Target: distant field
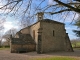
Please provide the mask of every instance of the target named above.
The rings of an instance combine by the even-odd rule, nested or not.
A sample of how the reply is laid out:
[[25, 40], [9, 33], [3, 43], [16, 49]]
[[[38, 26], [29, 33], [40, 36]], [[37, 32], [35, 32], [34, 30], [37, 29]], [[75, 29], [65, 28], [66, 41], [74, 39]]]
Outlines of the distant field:
[[77, 46], [80, 46], [80, 42], [77, 42]]
[[2, 47], [1, 49], [0, 47], [0, 50], [11, 49], [9, 48]]
[[73, 58], [67, 57], [47, 57], [49, 58], [45, 57], [47, 58], [35, 58], [31, 60], [79, 60], [77, 58]]
[[[72, 42], [72, 47], [74, 48], [75, 47], [80, 47], [80, 42], [76, 42], [74, 45]], [[76, 46], [75, 45], [76, 43]]]

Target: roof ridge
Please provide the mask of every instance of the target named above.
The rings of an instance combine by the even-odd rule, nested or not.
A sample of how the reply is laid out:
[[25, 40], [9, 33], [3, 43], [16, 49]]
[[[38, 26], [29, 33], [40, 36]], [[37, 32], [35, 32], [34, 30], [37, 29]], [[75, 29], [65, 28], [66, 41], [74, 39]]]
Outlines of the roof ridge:
[[24, 29], [29, 28], [39, 22], [49, 22], [61, 24], [65, 24], [64, 23], [53, 20], [49, 19], [42, 19], [44, 20], [40, 20], [31, 25], [24, 28], [20, 30], [20, 31]]

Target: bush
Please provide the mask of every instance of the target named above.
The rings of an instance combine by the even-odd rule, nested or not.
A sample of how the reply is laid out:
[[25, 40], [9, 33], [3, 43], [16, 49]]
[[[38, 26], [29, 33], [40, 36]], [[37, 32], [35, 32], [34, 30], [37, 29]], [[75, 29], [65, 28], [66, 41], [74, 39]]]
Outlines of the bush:
[[3, 46], [6, 48], [10, 48], [10, 46]]

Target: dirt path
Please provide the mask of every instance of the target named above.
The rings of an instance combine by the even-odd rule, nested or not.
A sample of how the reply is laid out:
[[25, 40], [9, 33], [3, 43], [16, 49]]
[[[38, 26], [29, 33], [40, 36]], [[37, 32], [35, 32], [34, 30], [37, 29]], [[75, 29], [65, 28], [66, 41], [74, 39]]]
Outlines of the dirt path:
[[60, 52], [48, 53], [42, 54], [38, 54], [35, 52], [21, 53], [10, 53], [10, 51], [8, 50], [0, 50], [0, 60], [28, 60], [33, 58], [37, 58], [41, 57], [39, 58], [44, 57], [52, 57], [59, 56], [60, 57], [65, 56], [77, 58], [80, 60], [80, 50], [74, 50], [74, 52]]

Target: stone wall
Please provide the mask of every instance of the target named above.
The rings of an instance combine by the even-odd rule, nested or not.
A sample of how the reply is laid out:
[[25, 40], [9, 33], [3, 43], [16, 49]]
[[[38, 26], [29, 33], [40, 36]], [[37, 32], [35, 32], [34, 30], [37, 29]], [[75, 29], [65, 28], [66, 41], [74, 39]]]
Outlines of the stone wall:
[[73, 52], [73, 49], [69, 38], [68, 33], [66, 33], [65, 40], [65, 51], [68, 51]]
[[[65, 51], [71, 49], [72, 49], [71, 46], [68, 35], [66, 35], [66, 32], [64, 24], [58, 22], [52, 21], [42, 21], [38, 22], [34, 24], [27, 28], [25, 28], [21, 30], [20, 29], [21, 34], [30, 34], [32, 39], [36, 42], [36, 46], [32, 44], [30, 45], [26, 45], [28, 44], [24, 45], [25, 49], [27, 47], [28, 48], [29, 46], [30, 50], [29, 48], [30, 51], [34, 49], [35, 49], [34, 47], [36, 47], [36, 50], [37, 52], [39, 47], [40, 48], [41, 48], [40, 52], [41, 50], [41, 53], [47, 52], [58, 51]], [[39, 44], [38, 40], [39, 42], [38, 38], [39, 34], [38, 34], [40, 27], [42, 31], [41, 30], [42, 34], [41, 32], [41, 39], [40, 37], [41, 40], [40, 47]], [[16, 46], [18, 47], [18, 45], [15, 45]], [[14, 46], [14, 45], [12, 46], [13, 48]], [[66, 42], [67, 40], [67, 44]]]
[[30, 27], [29, 27], [22, 29], [18, 32], [16, 33], [15, 38], [20, 38], [19, 35], [22, 34], [30, 34]]
[[[47, 22], [42, 22], [41, 24], [41, 28], [43, 28], [42, 33], [42, 48], [43, 52], [47, 52], [56, 51], [63, 51], [64, 49], [65, 35], [65, 30], [64, 32], [65, 27], [64, 29], [64, 24], [59, 24]], [[54, 32], [54, 37], [53, 34], [53, 30]]]
[[[30, 27], [30, 34], [35, 41], [36, 43], [36, 50], [37, 50], [38, 38], [38, 30], [40, 27], [40, 22], [39, 22], [35, 24]], [[33, 31], [35, 31], [34, 33], [33, 35]], [[36, 36], [33, 36], [34, 35]], [[35, 38], [34, 39], [34, 37], [35, 37]]]
[[12, 54], [13, 53], [22, 52], [26, 52], [35, 51], [36, 47], [35, 41], [33, 40], [30, 34], [20, 34], [19, 37], [21, 38], [11, 38], [11, 45], [10, 46]]
[[17, 44], [12, 44], [11, 49], [12, 47], [11, 52], [13, 53], [17, 53], [23, 51], [27, 52], [34, 51], [35, 51], [35, 45], [33, 44], [19, 45]]
[[25, 28], [21, 30], [21, 33], [24, 34], [30, 34], [30, 30], [29, 29], [31, 28], [27, 27], [29, 28]]

